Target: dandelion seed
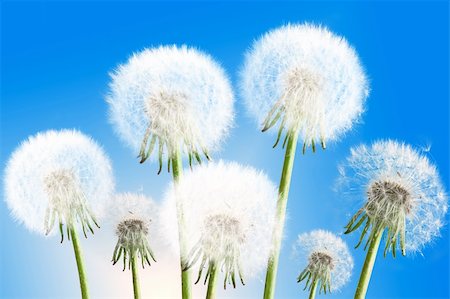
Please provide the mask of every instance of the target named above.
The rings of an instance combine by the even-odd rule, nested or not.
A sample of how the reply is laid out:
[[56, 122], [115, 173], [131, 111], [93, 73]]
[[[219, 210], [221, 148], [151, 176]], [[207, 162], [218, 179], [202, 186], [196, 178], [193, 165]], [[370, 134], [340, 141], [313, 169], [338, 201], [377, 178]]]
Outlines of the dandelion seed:
[[305, 264], [304, 269], [297, 278], [298, 283], [305, 281], [305, 286], [304, 290], [308, 289], [310, 293], [310, 298], [314, 298], [318, 287], [319, 293], [325, 293], [338, 290], [349, 281], [353, 267], [353, 259], [350, 254], [347, 246], [342, 239], [327, 231], [321, 230], [317, 230], [300, 235], [295, 246], [295, 250], [300, 252]]
[[357, 247], [364, 243], [364, 249], [368, 248], [368, 252], [357, 292], [357, 298], [363, 298], [365, 295], [378, 248], [384, 232], [387, 232], [384, 250], [384, 256], [390, 251], [395, 258], [398, 248], [404, 256], [408, 252], [420, 251], [423, 246], [439, 235], [448, 206], [447, 198], [435, 166], [430, 163], [428, 159], [410, 146], [405, 144], [389, 140], [376, 142], [371, 146], [362, 145], [352, 149], [345, 165], [341, 166], [341, 176], [340, 183], [350, 188], [361, 189], [365, 194], [365, 201], [361, 209], [357, 211], [346, 226], [346, 233], [350, 233], [362, 227], [361, 234]]
[[204, 277], [204, 283], [208, 283], [208, 298], [214, 297], [215, 283], [219, 270], [224, 273], [223, 287], [230, 285], [236, 287], [239, 281], [244, 284], [245, 280], [255, 275], [263, 269], [269, 253], [271, 245], [269, 236], [273, 228], [273, 219], [276, 196], [275, 188], [265, 175], [251, 168], [241, 166], [235, 163], [218, 162], [200, 166], [182, 178], [179, 184], [168, 191], [161, 214], [167, 228], [171, 243], [177, 248], [176, 226], [173, 222], [176, 205], [183, 205], [185, 228], [189, 250], [185, 259], [184, 268], [190, 268], [199, 264], [197, 283]]
[[139, 156], [141, 164], [147, 160], [154, 151], [159, 161], [159, 172], [161, 171], [164, 156], [168, 155], [169, 161], [181, 150], [192, 160], [200, 162], [202, 153], [209, 160], [209, 152], [217, 150], [221, 142], [225, 139], [233, 120], [233, 96], [230, 84], [223, 70], [210, 56], [188, 47], [164, 46], [157, 48], [147, 49], [133, 55], [126, 64], [120, 65], [112, 75], [111, 91], [107, 99], [110, 106], [110, 117], [119, 135]]
[[82, 290], [82, 297], [87, 298], [87, 286], [81, 253], [76, 232], [80, 227], [86, 238], [88, 232], [94, 234], [94, 227], [98, 227], [97, 214], [101, 205], [108, 200], [113, 189], [113, 180], [110, 162], [101, 148], [90, 138], [77, 131], [67, 130], [60, 131], [48, 131], [29, 138], [13, 153], [7, 165], [5, 177], [5, 186], [6, 202], [14, 218], [25, 225], [30, 230], [45, 235], [53, 235], [55, 231], [54, 226], [58, 223], [62, 243], [64, 238], [72, 239], [80, 275], [80, 282]]

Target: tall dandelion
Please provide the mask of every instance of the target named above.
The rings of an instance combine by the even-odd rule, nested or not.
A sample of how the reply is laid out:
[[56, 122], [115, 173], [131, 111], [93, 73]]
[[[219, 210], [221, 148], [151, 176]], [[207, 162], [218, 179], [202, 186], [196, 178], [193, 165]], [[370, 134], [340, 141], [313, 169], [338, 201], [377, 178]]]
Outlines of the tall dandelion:
[[88, 289], [81, 249], [76, 231], [82, 231], [86, 238], [88, 233], [94, 233], [94, 228], [98, 226], [96, 214], [104, 202], [108, 200], [113, 189], [113, 180], [110, 162], [101, 148], [90, 138], [77, 131], [67, 130], [60, 131], [47, 131], [28, 138], [12, 155], [6, 167], [5, 182], [6, 203], [11, 211], [12, 216], [30, 230], [45, 236], [55, 235], [55, 231], [59, 231], [62, 243], [65, 238], [72, 241], [79, 275], [82, 298], [88, 298]]
[[348, 248], [344, 241], [330, 232], [322, 230], [315, 230], [311, 232], [299, 235], [294, 250], [300, 253], [303, 260], [304, 266], [303, 270], [299, 275], [297, 279], [298, 284], [304, 280], [305, 284], [304, 290], [308, 289], [310, 293], [309, 298], [311, 299], [315, 298], [317, 291], [325, 293], [338, 290], [349, 281], [354, 264], [353, 259], [349, 252]]
[[385, 235], [384, 257], [390, 251], [395, 258], [398, 248], [404, 256], [408, 252], [420, 251], [423, 246], [439, 235], [448, 206], [447, 198], [435, 166], [430, 163], [428, 159], [410, 146], [405, 144], [389, 140], [375, 142], [370, 146], [362, 145], [351, 149], [351, 153], [346, 164], [340, 167], [341, 179], [341, 184], [352, 190], [358, 190], [365, 194], [365, 201], [346, 226], [346, 233], [350, 233], [361, 227], [361, 235], [356, 247], [360, 246], [364, 242], [364, 249], [368, 250], [356, 292], [355, 298], [365, 298], [375, 260], [383, 235]]
[[[158, 174], [162, 169], [165, 156], [169, 172], [172, 166], [172, 176], [177, 183], [182, 170], [182, 156], [187, 157], [190, 166], [194, 162], [201, 163], [203, 154], [209, 161], [211, 151], [217, 150], [228, 133], [233, 120], [233, 92], [223, 69], [209, 56], [189, 47], [163, 46], [158, 48], [147, 49], [132, 56], [126, 64], [120, 65], [112, 75], [111, 90], [107, 100], [110, 105], [110, 118], [122, 140], [128, 144], [138, 155], [141, 163], [145, 162], [155, 149], [159, 165]], [[189, 271], [182, 271], [182, 295], [184, 299], [191, 297]], [[178, 221], [181, 252], [185, 251], [183, 237], [183, 207], [179, 205]]]
[[241, 88], [248, 111], [262, 124], [262, 132], [267, 131], [278, 124], [278, 131], [274, 148], [283, 137], [282, 147], [286, 149], [279, 190], [279, 196], [275, 229], [273, 233], [274, 249], [268, 263], [264, 299], [274, 298], [276, 278], [288, 195], [296, 148], [299, 141], [303, 143], [303, 154], [309, 146], [314, 153], [319, 142], [324, 150], [328, 141], [335, 141], [351, 128], [354, 122], [358, 120], [363, 111], [363, 106], [368, 93], [368, 83], [355, 51], [344, 38], [333, 34], [325, 28], [312, 25], [287, 25], [267, 33], [255, 43], [247, 54], [241, 77]]
[[273, 218], [276, 200], [276, 188], [264, 174], [249, 167], [245, 167], [235, 163], [220, 162], [201, 166], [184, 176], [176, 188], [170, 188], [166, 195], [166, 199], [161, 212], [162, 221], [166, 223], [167, 233], [174, 248], [177, 248], [176, 227], [172, 221], [175, 215], [177, 204], [183, 204], [184, 208], [185, 229], [189, 251], [185, 257], [184, 268], [198, 267], [197, 283], [201, 280], [208, 285], [206, 298], [214, 298], [216, 294], [216, 288], [219, 272], [223, 272], [223, 288], [231, 284], [234, 288], [239, 283], [244, 284], [246, 280], [263, 270], [270, 251], [271, 243], [269, 236], [273, 228]]
[[158, 213], [157, 208], [151, 199], [144, 196], [136, 194], [125, 193], [116, 195], [106, 206], [105, 213], [115, 231], [117, 237], [117, 241], [113, 252], [112, 261], [114, 265], [117, 263], [123, 263], [123, 272], [127, 269], [131, 269], [134, 294], [134, 298], [141, 298], [138, 272], [139, 265], [143, 268], [151, 265], [151, 261], [156, 262], [149, 240], [153, 240], [156, 235], [154, 225]]

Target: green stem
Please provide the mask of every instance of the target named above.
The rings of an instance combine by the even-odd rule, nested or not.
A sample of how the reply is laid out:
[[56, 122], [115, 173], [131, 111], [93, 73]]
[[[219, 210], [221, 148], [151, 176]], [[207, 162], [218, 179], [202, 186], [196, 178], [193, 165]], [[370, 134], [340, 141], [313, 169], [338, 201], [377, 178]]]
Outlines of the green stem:
[[218, 273], [218, 270], [214, 262], [213, 261], [210, 265], [210, 274], [208, 282], [208, 286], [207, 290], [206, 299], [211, 299], [215, 298], [216, 294], [216, 289]]
[[379, 231], [371, 241], [369, 245], [368, 251], [366, 257], [361, 273], [359, 281], [354, 298], [357, 299], [361, 299], [365, 298], [370, 280], [373, 268], [376, 258], [378, 250], [382, 237], [384, 230]]
[[316, 295], [317, 284], [317, 280], [313, 280], [311, 287], [309, 298], [310, 299], [314, 299]]
[[75, 255], [78, 270], [79, 278], [80, 282], [81, 294], [82, 299], [87, 299], [89, 298], [87, 282], [82, 253], [77, 234], [74, 227], [70, 225], [69, 230], [69, 232], [71, 237]]
[[[183, 230], [184, 226], [184, 217], [183, 208], [180, 203], [177, 203], [178, 227], [179, 232], [180, 250], [180, 264], [182, 269], [185, 264], [184, 258], [185, 259], [187, 252], [185, 237]], [[182, 270], [181, 269], [182, 295], [182, 299], [191, 299], [191, 283], [190, 270]], [[177, 184], [182, 173], [182, 160], [180, 152], [176, 151], [171, 159], [172, 159], [172, 173], [175, 185]]]
[[131, 258], [132, 272], [132, 279], [133, 283], [134, 297], [135, 299], [139, 299], [141, 297], [140, 294], [140, 286], [138, 270], [136, 255], [137, 254], [133, 254]]
[[273, 245], [273, 249], [268, 262], [264, 293], [264, 299], [274, 299], [276, 280], [281, 245], [281, 241], [285, 222], [286, 208], [292, 173], [297, 143], [298, 135], [296, 131], [288, 131], [289, 135], [286, 150], [281, 178], [279, 188], [279, 197], [277, 203], [277, 211], [272, 239]]

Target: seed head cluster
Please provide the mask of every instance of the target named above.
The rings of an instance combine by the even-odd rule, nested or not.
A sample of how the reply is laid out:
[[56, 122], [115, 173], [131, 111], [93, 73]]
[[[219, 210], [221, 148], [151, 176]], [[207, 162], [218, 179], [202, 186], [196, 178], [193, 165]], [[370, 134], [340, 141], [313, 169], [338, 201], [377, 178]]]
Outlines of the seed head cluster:
[[294, 251], [299, 254], [303, 265], [303, 270], [298, 277], [297, 282], [305, 281], [305, 290], [317, 286], [319, 293], [323, 292], [325, 293], [337, 290], [349, 281], [353, 267], [353, 259], [350, 254], [347, 246], [342, 239], [327, 231], [321, 230], [315, 230], [311, 232], [299, 235], [297, 242], [294, 247]]
[[146, 49], [133, 55], [125, 64], [120, 65], [112, 75], [111, 90], [107, 99], [110, 107], [110, 118], [121, 138], [139, 155], [142, 164], [150, 156], [156, 146], [161, 171], [163, 156], [170, 158], [178, 151], [182, 150], [185, 156], [189, 158], [189, 162], [196, 161], [200, 163], [202, 153], [209, 159], [209, 152], [218, 149], [221, 143], [225, 138], [233, 121], [233, 95], [231, 86], [223, 70], [210, 56], [192, 48], [171, 46], [163, 46], [156, 48]]
[[255, 42], [246, 57], [246, 61], [242, 72], [241, 89], [248, 110], [263, 126], [263, 131], [267, 130], [279, 123], [278, 135], [276, 145], [284, 131], [298, 133], [303, 141], [305, 150], [307, 146], [311, 146], [314, 152], [316, 143], [320, 142], [325, 149], [325, 142], [335, 140], [352, 127], [353, 123], [358, 120], [364, 109], [364, 103], [369, 91], [366, 76], [355, 51], [344, 38], [331, 33], [326, 28], [308, 24], [300, 25], [287, 25], [268, 32]]
[[271, 247], [270, 236], [272, 232], [273, 220], [277, 195], [275, 187], [264, 174], [249, 167], [242, 166], [238, 164], [219, 161], [198, 167], [184, 176], [177, 184], [168, 190], [161, 214], [169, 237], [174, 249], [178, 248], [178, 238], [176, 218], [176, 206], [182, 206], [185, 227], [182, 228], [186, 236], [187, 249], [187, 256], [183, 257], [185, 264], [184, 269], [193, 267], [199, 264], [198, 282], [206, 271], [205, 284], [215, 267], [224, 273], [224, 288], [230, 283], [234, 288], [239, 278], [243, 284], [245, 279], [255, 275], [265, 268]]
[[143, 268], [147, 265], [151, 265], [151, 260], [156, 261], [151, 247], [149, 241], [150, 237], [154, 243], [156, 239], [156, 231], [154, 227], [157, 222], [158, 209], [152, 199], [138, 194], [125, 193], [117, 194], [105, 207], [106, 213], [109, 217], [109, 222], [115, 230], [117, 241], [113, 254], [112, 262], [115, 264], [122, 258], [123, 262], [123, 269], [130, 268], [134, 259], [140, 259]]
[[50, 235], [54, 233], [54, 224], [58, 222], [62, 241], [64, 237], [63, 227], [66, 226], [67, 235], [70, 239], [69, 230], [79, 224], [85, 236], [87, 231], [93, 232], [93, 228], [97, 223], [102, 204], [109, 199], [113, 189], [113, 180], [110, 162], [101, 148], [90, 138], [77, 131], [71, 130], [41, 132], [29, 138], [14, 152], [7, 165], [5, 177], [5, 188], [6, 202], [13, 216], [31, 230], [44, 235]]
[[370, 146], [362, 145], [353, 148], [346, 164], [340, 166], [340, 185], [347, 190], [353, 190], [357, 191], [354, 195], [359, 196], [365, 192], [365, 199], [360, 210], [353, 216], [347, 226], [347, 234], [362, 227], [360, 240], [357, 245], [358, 247], [367, 236], [366, 247], [377, 234], [386, 231], [386, 241], [384, 253], [391, 251], [394, 257], [398, 246], [404, 256], [407, 251], [419, 251], [427, 243], [439, 235], [448, 206], [447, 197], [445, 193], [435, 166], [430, 163], [427, 157], [408, 145], [390, 140], [385, 141], [377, 141]]

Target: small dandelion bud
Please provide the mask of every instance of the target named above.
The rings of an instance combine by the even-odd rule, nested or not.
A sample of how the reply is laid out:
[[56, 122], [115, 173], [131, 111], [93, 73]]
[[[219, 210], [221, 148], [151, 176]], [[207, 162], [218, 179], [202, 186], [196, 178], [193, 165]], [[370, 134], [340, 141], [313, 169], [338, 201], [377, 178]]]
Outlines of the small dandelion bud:
[[209, 152], [217, 149], [226, 136], [233, 121], [233, 93], [229, 82], [223, 70], [210, 56], [188, 47], [164, 46], [157, 48], [147, 49], [133, 55], [126, 64], [120, 65], [112, 75], [111, 90], [107, 100], [110, 105], [110, 114], [111, 120], [120, 136], [139, 156], [141, 164], [150, 157], [155, 147], [158, 152], [158, 159], [161, 171], [164, 155], [168, 155], [168, 162], [180, 149], [188, 157], [190, 165], [194, 161], [201, 162], [201, 152], [209, 160]]
[[[127, 266], [131, 269], [133, 259], [140, 259], [142, 269], [146, 264], [150, 266], [151, 264], [150, 260], [156, 261], [152, 250], [149, 244], [149, 238], [153, 238], [156, 234], [152, 226], [157, 216], [157, 210], [156, 206], [151, 199], [142, 195], [138, 195], [125, 193], [116, 195], [107, 206], [107, 214], [115, 230], [117, 241], [113, 254], [112, 263], [116, 264], [122, 256], [123, 262], [123, 271]], [[152, 228], [152, 233], [149, 232]]]
[[362, 67], [355, 51], [344, 38], [333, 34], [325, 28], [308, 24], [301, 25], [287, 25], [267, 33], [255, 43], [247, 55], [241, 78], [241, 89], [249, 113], [257, 119], [263, 126], [263, 132], [279, 123], [277, 139], [274, 147], [278, 144], [284, 131], [287, 131], [283, 147], [290, 134], [298, 134], [303, 141], [303, 153], [309, 145], [314, 152], [319, 141], [325, 150], [326, 141], [336, 140], [349, 129], [362, 113], [364, 102], [369, 93], [367, 80]]
[[101, 148], [90, 138], [77, 131], [67, 130], [60, 131], [48, 131], [29, 138], [13, 154], [7, 165], [5, 179], [6, 202], [14, 217], [32, 231], [47, 235], [53, 234], [55, 223], [59, 223], [59, 228], [62, 242], [64, 238], [63, 226], [65, 225], [67, 230], [67, 237], [70, 238], [69, 230], [76, 227], [77, 223], [81, 226], [83, 232], [86, 237], [88, 231], [94, 234], [93, 225], [97, 226], [96, 213], [103, 201], [108, 200], [113, 188], [113, 180], [110, 162]]
[[188, 248], [187, 255], [184, 259], [184, 268], [188, 269], [199, 263], [199, 271], [196, 283], [198, 283], [205, 271], [204, 284], [209, 280], [209, 291], [214, 287], [212, 281], [217, 277], [216, 272], [220, 269], [224, 275], [223, 285], [225, 289], [228, 283], [235, 287], [238, 278], [244, 285], [244, 278], [250, 277], [264, 269], [271, 247], [270, 237], [273, 227], [273, 219], [277, 194], [275, 187], [264, 174], [249, 167], [245, 167], [235, 163], [220, 162], [203, 165], [188, 173], [180, 180], [178, 184], [169, 189], [161, 214], [174, 248], [178, 246], [177, 227], [173, 220], [176, 212], [176, 205], [182, 205]]
[[295, 252], [299, 252], [305, 265], [303, 270], [297, 278], [297, 282], [306, 281], [304, 290], [308, 289], [311, 294], [315, 294], [317, 288], [319, 289], [319, 293], [323, 292], [325, 293], [338, 290], [349, 281], [353, 267], [353, 259], [350, 254], [347, 246], [343, 240], [330, 232], [322, 230], [315, 230], [311, 232], [299, 235], [297, 242], [294, 247]]
[[390, 250], [395, 257], [397, 246], [405, 256], [407, 251], [417, 251], [439, 234], [448, 206], [447, 198], [436, 169], [427, 158], [408, 145], [389, 140], [376, 142], [370, 147], [363, 145], [353, 148], [347, 160], [347, 165], [340, 166], [341, 182], [352, 188], [364, 189], [366, 200], [361, 209], [355, 214], [347, 225], [347, 234], [361, 227], [362, 231], [357, 247], [363, 242], [364, 238], [368, 236], [366, 246], [380, 233], [387, 229], [386, 245], [384, 249], [384, 255]]

